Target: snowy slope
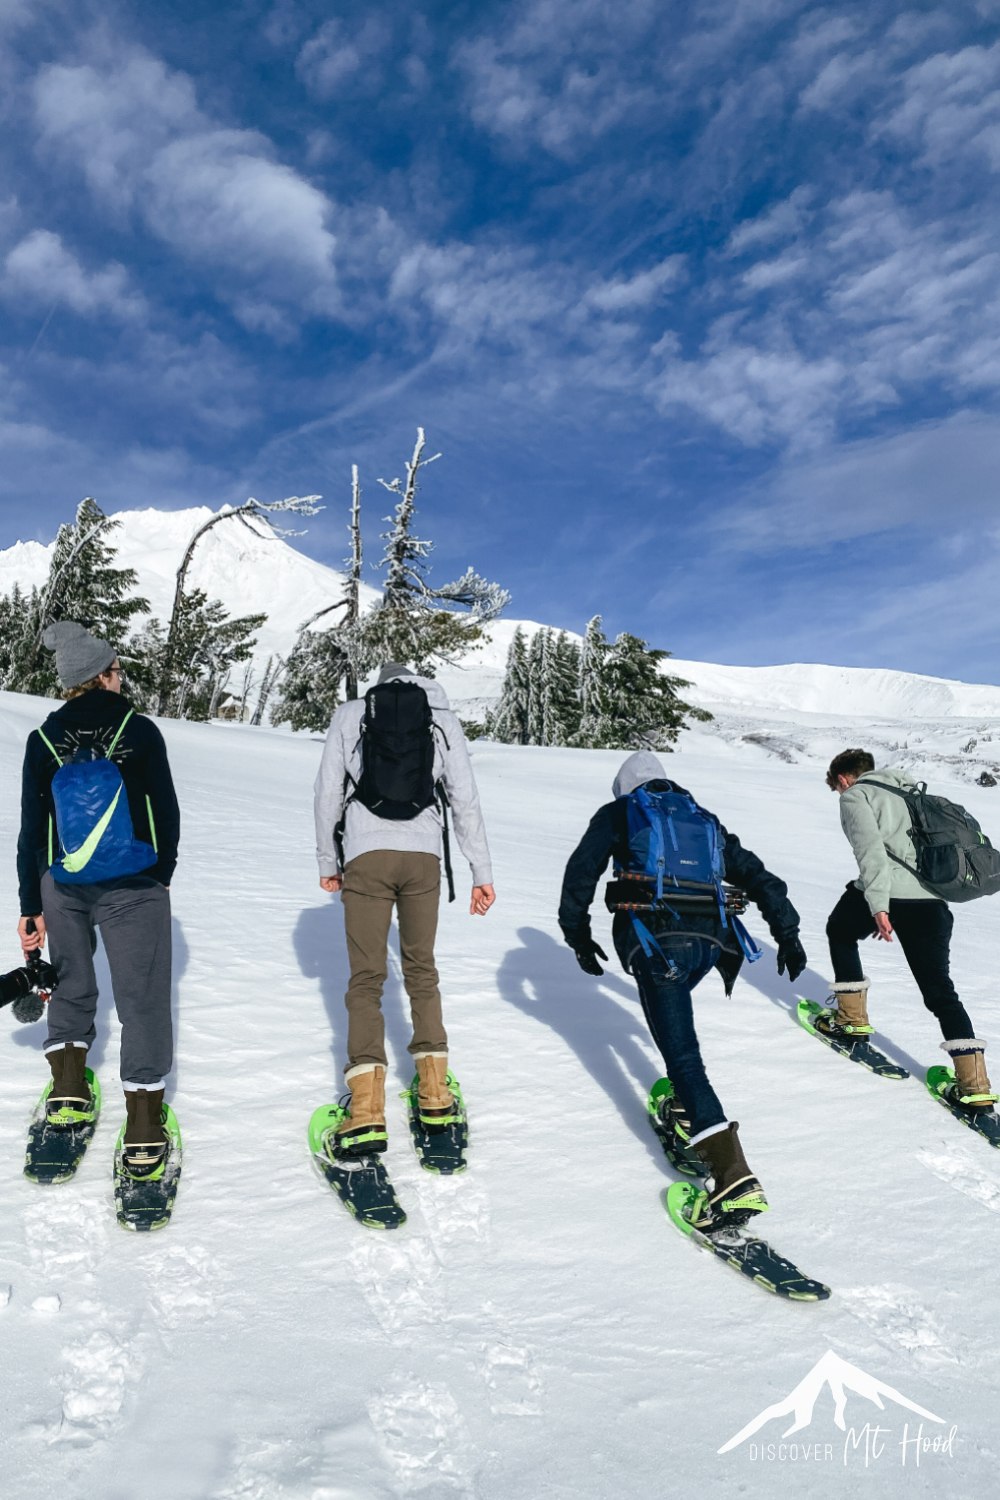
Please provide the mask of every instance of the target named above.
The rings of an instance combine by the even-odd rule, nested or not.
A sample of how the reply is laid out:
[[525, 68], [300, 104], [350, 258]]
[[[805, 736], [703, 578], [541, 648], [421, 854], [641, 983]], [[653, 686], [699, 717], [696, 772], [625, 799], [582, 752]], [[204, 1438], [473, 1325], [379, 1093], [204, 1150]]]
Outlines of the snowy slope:
[[[813, 731], [859, 718], [878, 722], [968, 720], [1000, 720], [1000, 687], [972, 685], [908, 673], [808, 664], [761, 667], [723, 666], [672, 658], [666, 669], [692, 683], [687, 697], [716, 713], [721, 731], [731, 734], [774, 733], [773, 718]], [[234, 613], [268, 613], [255, 656], [258, 673], [272, 654], [288, 655], [299, 628], [311, 616], [341, 596], [344, 575], [306, 556], [291, 542], [275, 539], [233, 520], [214, 528], [200, 541], [189, 577], [192, 584], [219, 598]], [[149, 598], [153, 612], [166, 620], [172, 604], [175, 573], [192, 534], [214, 514], [204, 507], [180, 511], [134, 510], [117, 513], [120, 564], [138, 570], [140, 592]], [[499, 695], [510, 642], [519, 624], [530, 638], [539, 627], [538, 622], [501, 618], [487, 629], [485, 642], [461, 664], [440, 670], [440, 679], [461, 716], [479, 719]], [[0, 594], [18, 582], [26, 589], [45, 580], [52, 546], [20, 542], [0, 553]], [[365, 585], [362, 602], [367, 608], [377, 593]], [[985, 749], [976, 763], [976, 773], [990, 762]], [[314, 528], [332, 524], [325, 513], [311, 523]]]
[[[106, 1092], [105, 1117], [76, 1182], [44, 1190], [21, 1177], [23, 1129], [45, 1073], [41, 1026], [19, 1027], [1, 1011], [0, 1143], [0, 1316], [3, 1500], [69, 1493], [104, 1500], [380, 1500], [416, 1496], [511, 1500], [611, 1500], [682, 1495], [841, 1497], [857, 1486], [884, 1497], [996, 1492], [1000, 1160], [930, 1101], [918, 1081], [887, 1084], [831, 1055], [791, 1021], [791, 987], [776, 975], [770, 946], [727, 1002], [714, 975], [698, 991], [703, 1053], [774, 1203], [766, 1227], [775, 1243], [836, 1289], [825, 1305], [781, 1304], [685, 1243], [665, 1218], [659, 1195], [671, 1177], [644, 1120], [644, 1092], [659, 1070], [630, 981], [613, 964], [601, 981], [582, 975], [558, 937], [554, 914], [563, 863], [595, 806], [606, 798], [618, 755], [476, 745], [473, 750], [495, 858], [498, 905], [485, 921], [468, 918], [461, 902], [443, 912], [439, 950], [454, 1064], [469, 1100], [473, 1133], [470, 1172], [449, 1182], [418, 1172], [395, 1093], [408, 1077], [404, 1009], [395, 959], [386, 995], [391, 1064], [389, 1161], [410, 1222], [391, 1236], [359, 1229], [309, 1167], [303, 1134], [311, 1108], [336, 1092], [343, 1055], [345, 962], [340, 904], [317, 889], [309, 799], [321, 745], [306, 736], [165, 722], [184, 813], [183, 855], [175, 883], [177, 1066], [169, 1088], [186, 1136], [185, 1170], [173, 1223], [161, 1236], [129, 1237], [114, 1226], [108, 1170], [118, 1120], [117, 1037], [105, 981], [96, 1059]], [[853, 868], [817, 758], [808, 748], [794, 764], [702, 729], [685, 737], [671, 769], [789, 881], [812, 963], [800, 991], [825, 995], [824, 917]], [[917, 1072], [938, 1059], [937, 1036], [894, 947], [866, 953], [879, 1039]], [[980, 1030], [999, 1036], [993, 904], [958, 911], [953, 969]], [[0, 698], [0, 766], [11, 791], [2, 808], [8, 965], [14, 966], [16, 777], [23, 739], [47, 705]], [[788, 1412], [790, 1394], [810, 1425], [774, 1454], [724, 1446], [769, 1407]], [[912, 1409], [874, 1401], [886, 1387], [944, 1420], [930, 1435], [957, 1427], [952, 1455], [898, 1449]], [[844, 1394], [848, 1426], [888, 1429], [879, 1454], [846, 1448], [833, 1403]], [[945, 778], [993, 833], [1000, 834], [996, 795]], [[792, 1417], [770, 1417], [751, 1441], [778, 1443]]]

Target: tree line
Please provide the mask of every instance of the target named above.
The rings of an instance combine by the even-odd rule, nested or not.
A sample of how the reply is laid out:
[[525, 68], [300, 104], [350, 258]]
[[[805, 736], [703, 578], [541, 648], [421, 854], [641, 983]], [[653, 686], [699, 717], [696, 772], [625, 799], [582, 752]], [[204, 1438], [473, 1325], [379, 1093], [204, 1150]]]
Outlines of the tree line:
[[[0, 688], [51, 697], [60, 695], [54, 659], [41, 643], [48, 624], [72, 618], [115, 645], [125, 670], [128, 696], [142, 712], [197, 721], [214, 718], [226, 701], [239, 718], [324, 733], [337, 703], [358, 696], [359, 684], [383, 661], [399, 661], [426, 676], [469, 655], [482, 642], [484, 626], [499, 616], [511, 596], [470, 567], [454, 582], [433, 586], [429, 578], [432, 543], [415, 534], [416, 495], [424, 470], [442, 455], [427, 455], [424, 430], [420, 429], [403, 477], [378, 482], [397, 502], [382, 534], [383, 552], [373, 572], [381, 576], [381, 596], [365, 611], [360, 603], [363, 571], [362, 496], [357, 465], [353, 466], [348, 556], [342, 594], [300, 624], [289, 656], [272, 656], [256, 675], [252, 658], [266, 613], [231, 616], [221, 601], [189, 585], [189, 573], [198, 545], [210, 530], [233, 521], [267, 538], [297, 535], [285, 526], [288, 519], [314, 516], [321, 508], [316, 495], [225, 508], [194, 531], [178, 568], [169, 618], [153, 617], [134, 569], [116, 566], [118, 526], [90, 496], [80, 503], [73, 521], [59, 528], [45, 584], [0, 596]], [[625, 632], [609, 643], [596, 615], [579, 646], [564, 633], [539, 628], [529, 642], [519, 627], [510, 646], [501, 697], [485, 724], [466, 727], [507, 743], [612, 748], [670, 748], [687, 719], [711, 718], [678, 696], [689, 684], [660, 670], [668, 654]]]
[[682, 700], [679, 692], [692, 684], [662, 671], [661, 664], [671, 653], [651, 647], [642, 639], [625, 631], [610, 643], [604, 633], [601, 615], [590, 620], [580, 646], [564, 633], [543, 628], [536, 631], [528, 644], [521, 626], [516, 630], [509, 649], [500, 700], [488, 716], [485, 733], [504, 743], [592, 748], [670, 750], [687, 720], [710, 721], [713, 715]]

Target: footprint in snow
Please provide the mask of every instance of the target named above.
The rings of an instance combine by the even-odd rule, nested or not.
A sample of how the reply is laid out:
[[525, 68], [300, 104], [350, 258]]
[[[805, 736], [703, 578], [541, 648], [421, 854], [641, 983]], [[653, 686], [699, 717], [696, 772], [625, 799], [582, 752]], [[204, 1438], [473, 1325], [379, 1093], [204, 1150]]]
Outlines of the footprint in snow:
[[444, 1301], [440, 1282], [441, 1269], [426, 1238], [414, 1237], [395, 1244], [379, 1239], [360, 1244], [349, 1257], [349, 1267], [378, 1322], [386, 1333], [395, 1334], [404, 1329], [435, 1322], [443, 1317]]
[[842, 1303], [881, 1339], [915, 1358], [919, 1363], [930, 1366], [960, 1363], [960, 1356], [953, 1331], [943, 1329], [928, 1308], [924, 1306], [910, 1289], [900, 1285], [884, 1284], [846, 1289], [838, 1293]]
[[368, 1402], [369, 1416], [396, 1477], [400, 1493], [432, 1492], [436, 1495], [475, 1497], [475, 1454], [456, 1402], [450, 1390], [445, 1385], [412, 1379], [402, 1381], [372, 1396]]
[[923, 1150], [917, 1152], [917, 1159], [940, 1180], [980, 1205], [995, 1213], [1000, 1213], [1000, 1187], [981, 1171], [979, 1162], [972, 1153], [954, 1150], [946, 1153], [939, 1153]]
[[464, 1173], [451, 1178], [422, 1173], [416, 1185], [421, 1210], [428, 1227], [435, 1254], [443, 1265], [469, 1265], [480, 1259], [490, 1248], [491, 1218], [488, 1198], [485, 1191]]
[[173, 1330], [188, 1324], [196, 1326], [217, 1315], [216, 1283], [218, 1275], [216, 1265], [207, 1249], [200, 1246], [182, 1247], [174, 1246], [149, 1265], [149, 1300], [157, 1320], [163, 1328]]

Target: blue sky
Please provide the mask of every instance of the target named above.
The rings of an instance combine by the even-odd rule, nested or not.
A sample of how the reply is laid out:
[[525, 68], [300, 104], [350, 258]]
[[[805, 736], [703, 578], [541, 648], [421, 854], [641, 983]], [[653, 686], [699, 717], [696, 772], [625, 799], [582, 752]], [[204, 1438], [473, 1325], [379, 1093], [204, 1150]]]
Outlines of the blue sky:
[[151, 6], [0, 0], [0, 546], [30, 535], [46, 541], [88, 492], [108, 510], [323, 493], [328, 508], [298, 545], [331, 563], [343, 557], [351, 461], [362, 466], [371, 554], [387, 503], [374, 480], [400, 474], [419, 422], [443, 457], [428, 473], [419, 516], [442, 582], [471, 563], [512, 590], [511, 614], [581, 626], [594, 611], [683, 657], [750, 663], [816, 659], [999, 680], [1000, 268], [1000, 2], [818, 4], [781, 0], [464, 0], [424, 5], [174, 0]]

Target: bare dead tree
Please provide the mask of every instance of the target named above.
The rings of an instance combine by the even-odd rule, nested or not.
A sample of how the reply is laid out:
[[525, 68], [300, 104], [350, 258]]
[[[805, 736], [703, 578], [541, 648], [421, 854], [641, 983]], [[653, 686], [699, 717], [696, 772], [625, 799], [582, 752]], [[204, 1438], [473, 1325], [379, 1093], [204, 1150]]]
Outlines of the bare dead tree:
[[[313, 495], [305, 497], [289, 497], [279, 502], [263, 503], [251, 497], [239, 507], [226, 507], [203, 524], [191, 537], [176, 575], [174, 597], [153, 713], [162, 713], [169, 695], [175, 655], [178, 624], [183, 608], [186, 580], [198, 543], [213, 528], [223, 522], [235, 519], [257, 536], [273, 539], [303, 534], [281, 525], [272, 518], [281, 514], [313, 516], [322, 508], [318, 503], [320, 496]], [[266, 529], [263, 534], [250, 524], [254, 520], [262, 522]]]

